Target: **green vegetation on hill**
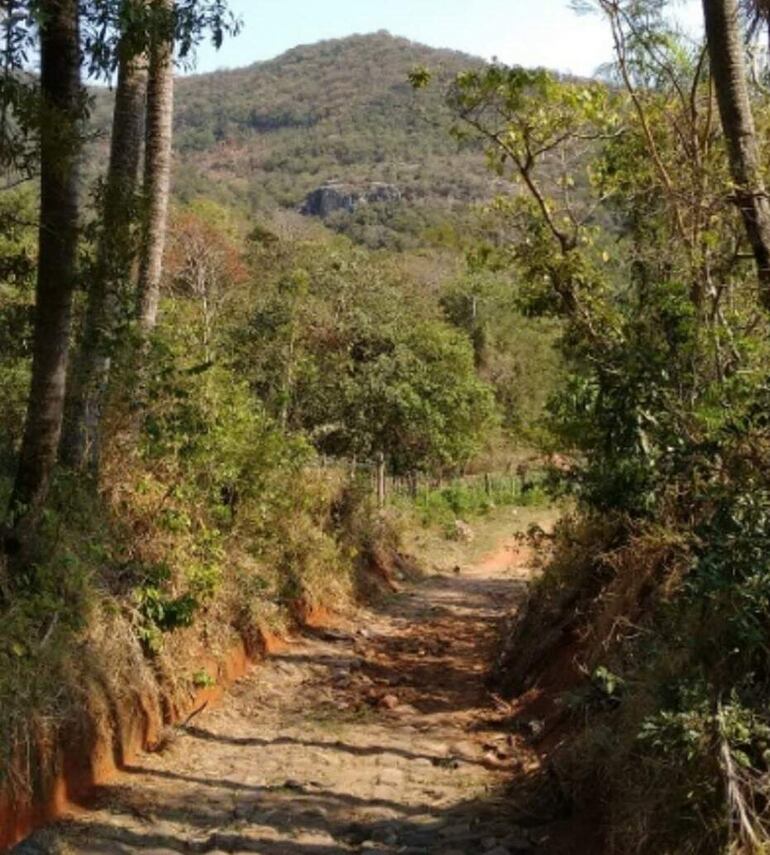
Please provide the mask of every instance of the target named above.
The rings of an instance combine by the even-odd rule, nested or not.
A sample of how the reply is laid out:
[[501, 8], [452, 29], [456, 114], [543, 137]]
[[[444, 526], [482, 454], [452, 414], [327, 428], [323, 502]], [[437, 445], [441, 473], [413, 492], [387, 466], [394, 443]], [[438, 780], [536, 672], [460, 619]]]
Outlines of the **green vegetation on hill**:
[[382, 32], [300, 46], [272, 60], [237, 70], [195, 75], [178, 81], [175, 126], [180, 165], [175, 187], [180, 198], [188, 198], [187, 177], [193, 168], [205, 177], [208, 185], [220, 198], [257, 208], [298, 207], [307, 193], [333, 177], [351, 181], [383, 181], [397, 184], [411, 204], [441, 207], [488, 197], [492, 183], [474, 144], [462, 150], [446, 133], [450, 115], [439, 97], [417, 101], [406, 79], [412, 67], [428, 63], [450, 76], [479, 62], [461, 53], [433, 49]]
[[[328, 219], [327, 226], [370, 248], [400, 249], [450, 240], [470, 228], [469, 205], [491, 199], [501, 185], [485, 166], [477, 140], [459, 143], [446, 133], [452, 117], [442, 99], [433, 94], [417, 99], [407, 81], [412, 68], [429, 64], [447, 82], [464, 68], [480, 66], [482, 61], [455, 51], [431, 48], [382, 31], [300, 46], [273, 59], [243, 68], [181, 77], [176, 84], [173, 193], [180, 203], [204, 196], [249, 214], [298, 208], [310, 192], [332, 179], [365, 186], [375, 181], [397, 185], [403, 196], [403, 203], [367, 205], [351, 214], [340, 212]], [[113, 93], [95, 88], [91, 120], [98, 157], [86, 167], [92, 171], [105, 157]]]

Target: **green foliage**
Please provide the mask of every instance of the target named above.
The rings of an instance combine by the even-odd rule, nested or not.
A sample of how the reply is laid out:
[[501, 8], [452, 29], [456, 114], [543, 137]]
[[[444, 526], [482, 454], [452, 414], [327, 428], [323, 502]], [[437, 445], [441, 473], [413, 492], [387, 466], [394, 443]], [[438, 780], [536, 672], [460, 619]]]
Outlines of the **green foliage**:
[[485, 515], [500, 507], [528, 507], [546, 503], [546, 497], [540, 474], [524, 483], [518, 477], [502, 475], [485, 476], [468, 476], [454, 480], [445, 486], [417, 488], [415, 497], [398, 496], [396, 502], [398, 506], [415, 513], [423, 525], [440, 524], [451, 526], [458, 517], [464, 520]]
[[586, 716], [616, 708], [621, 701], [626, 687], [625, 680], [603, 665], [598, 665], [591, 674], [590, 679], [573, 691], [565, 693], [563, 700], [568, 709], [573, 712], [579, 712]]
[[268, 288], [260, 282], [249, 330], [235, 330], [239, 348], [251, 358], [242, 361], [242, 368], [278, 420], [308, 436], [319, 451], [330, 455], [372, 460], [382, 452], [394, 472], [449, 469], [461, 466], [479, 449], [485, 433], [494, 425], [495, 409], [490, 389], [476, 374], [472, 350], [466, 337], [442, 321], [431, 303], [404, 282], [397, 268], [342, 245], [311, 244], [277, 250], [286, 254], [277, 264]]
[[[228, 526], [234, 523], [232, 510], [223, 504], [222, 491], [226, 490], [248, 506], [249, 524], [263, 531], [286, 501], [284, 483], [310, 460], [310, 452], [303, 440], [284, 437], [255, 401], [244, 383], [222, 368], [213, 366], [198, 374], [173, 359], [164, 365], [159, 355], [160, 344], [156, 344], [155, 372], [148, 390], [150, 403], [145, 412], [141, 450], [148, 463], [160, 462], [178, 483], [175, 494], [179, 498], [203, 502], [212, 510], [219, 525]], [[159, 521], [171, 530], [187, 530], [192, 524], [191, 518], [170, 509]]]
[[[572, 452], [573, 463], [561, 481], [595, 531], [577, 546], [567, 528], [557, 534], [558, 550], [515, 637], [520, 662], [550, 661], [554, 636], [581, 639], [570, 657], [587, 665], [576, 695], [585, 714], [586, 741], [597, 735], [575, 780], [605, 787], [612, 844], [616, 851], [695, 852], [751, 851], [752, 835], [765, 842], [767, 705], [770, 670], [767, 612], [770, 601], [767, 456], [767, 326], [754, 299], [754, 270], [740, 258], [745, 239], [730, 200], [733, 189], [725, 154], [711, 123], [711, 95], [700, 53], [675, 36], [661, 3], [599, 3], [615, 34], [617, 88], [560, 79], [547, 72], [497, 66], [460, 74], [446, 96], [461, 135], [484, 140], [491, 170], [516, 182], [522, 193], [495, 206], [507, 233], [479, 253], [484, 269], [512, 271], [521, 310], [563, 320], [560, 342], [568, 377], [548, 403], [548, 429], [558, 448]], [[455, 322], [469, 324], [461, 298], [446, 301]], [[476, 352], [483, 352], [485, 330], [469, 320]], [[517, 688], [528, 688], [539, 678], [537, 673], [517, 675]], [[429, 77], [419, 71], [412, 82], [424, 87]], [[594, 525], [597, 518], [611, 521], [610, 532]]]
[[[665, 707], [644, 719], [639, 727], [635, 753], [647, 785], [661, 787], [667, 796], [657, 804], [657, 818], [661, 825], [660, 839], [673, 834], [687, 846], [687, 841], [700, 842], [715, 851], [726, 851], [730, 845], [730, 818], [724, 806], [723, 787], [732, 786], [737, 798], [746, 800], [745, 823], [755, 828], [760, 840], [765, 834], [752, 791], [760, 794], [764, 792], [764, 779], [768, 771], [770, 728], [765, 711], [757, 709], [736, 691], [723, 701], [715, 704], [706, 683], [683, 679], [670, 694]], [[686, 851], [695, 851], [690, 845]]]
[[216, 685], [216, 680], [205, 671], [196, 671], [192, 676], [192, 683], [197, 688], [209, 688]]
[[550, 318], [530, 317], [520, 311], [521, 284], [511, 276], [508, 270], [496, 271], [488, 261], [471, 260], [467, 274], [445, 287], [439, 299], [447, 320], [467, 335], [473, 346], [475, 363], [480, 376], [492, 386], [506, 432], [516, 440], [533, 438], [541, 425], [546, 405], [562, 381], [564, 368], [556, 343], [561, 326], [560, 321]]
[[3, 390], [0, 406], [0, 469], [10, 464], [16, 444], [20, 439], [29, 381], [29, 363], [31, 355], [33, 308], [32, 303], [37, 247], [35, 224], [35, 195], [31, 188], [25, 187], [0, 195], [0, 386]]
[[346, 235], [353, 242], [372, 250], [386, 250], [399, 252], [418, 248], [425, 245], [439, 245], [446, 241], [446, 231], [450, 232], [449, 241], [456, 240], [456, 233], [473, 227], [473, 217], [466, 200], [453, 199], [446, 188], [436, 184], [432, 191], [442, 199], [408, 200], [389, 204], [373, 202], [359, 207], [354, 212], [338, 211], [324, 218], [324, 225], [338, 233]]
[[355, 446], [368, 457], [376, 450], [383, 451], [395, 472], [453, 469], [468, 461], [480, 447], [486, 432], [494, 424], [494, 406], [489, 388], [476, 378], [471, 349], [462, 337], [435, 321], [413, 326], [388, 342], [377, 342], [383, 352], [354, 366], [350, 379], [354, 385], [346, 408], [358, 417], [353, 429]]
[[597, 693], [604, 699], [612, 703], [617, 703], [624, 688], [625, 682], [622, 678], [612, 672], [604, 666], [598, 666], [593, 672], [591, 676], [591, 683]]
[[[717, 675], [750, 672], [755, 680], [762, 680], [767, 673], [766, 653], [768, 640], [766, 618], [770, 600], [770, 570], [766, 547], [770, 534], [770, 494], [766, 485], [753, 479], [747, 483], [740, 480], [707, 487], [702, 498], [709, 510], [696, 529], [695, 563], [685, 587], [686, 598], [694, 609], [701, 603], [707, 603], [711, 621], [718, 630], [698, 641], [698, 654]], [[732, 437], [728, 449], [737, 437]]]
[[228, 8], [227, 0], [184, 0], [169, 9], [163, 4], [147, 3], [136, 0], [86, 0], [81, 7], [81, 28], [83, 32], [83, 46], [90, 76], [108, 78], [117, 70], [121, 46], [133, 55], [140, 54], [159, 39], [173, 39], [178, 57], [184, 61], [209, 34], [216, 49], [220, 48], [226, 36], [236, 36], [240, 30], [240, 21]]
[[162, 646], [162, 633], [170, 632], [183, 627], [189, 627], [192, 623], [199, 603], [193, 595], [188, 593], [175, 597], [169, 596], [161, 587], [170, 580], [172, 575], [169, 567], [158, 568], [142, 585], [135, 589], [134, 595], [138, 620], [136, 630], [137, 636], [151, 653], [158, 653]]
[[[371, 247], [403, 248], [421, 241], [421, 232], [443, 220], [464, 220], [468, 201], [490, 197], [491, 185], [475, 144], [459, 148], [443, 131], [451, 118], [439, 95], [431, 92], [417, 105], [406, 80], [410, 69], [418, 63], [442, 67], [441, 80], [475, 61], [469, 56], [446, 50], [436, 50], [381, 32], [298, 47], [272, 60], [237, 70], [202, 74], [179, 79], [176, 89], [175, 147], [181, 161], [175, 175], [175, 193], [181, 202], [203, 195], [249, 213], [281, 208], [296, 209], [310, 192], [332, 177], [363, 184], [379, 181], [396, 184], [408, 200], [397, 209], [338, 218], [335, 227]], [[108, 120], [109, 95], [99, 90], [91, 124], [102, 129]]]

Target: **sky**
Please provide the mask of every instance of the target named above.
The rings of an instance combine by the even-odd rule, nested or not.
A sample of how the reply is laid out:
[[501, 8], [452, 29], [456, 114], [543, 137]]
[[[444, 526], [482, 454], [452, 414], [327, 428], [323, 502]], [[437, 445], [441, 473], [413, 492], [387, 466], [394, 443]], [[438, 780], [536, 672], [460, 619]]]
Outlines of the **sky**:
[[[571, 10], [568, 0], [230, 0], [230, 6], [242, 19], [244, 26], [239, 37], [227, 40], [219, 52], [207, 44], [198, 50], [197, 72], [237, 67], [274, 57], [294, 46], [352, 34], [385, 30], [432, 46], [452, 48], [488, 59], [495, 57], [508, 64], [545, 67], [581, 75], [590, 75], [611, 57], [611, 44], [606, 24], [596, 15], [578, 15]], [[684, 25], [693, 32], [700, 30], [700, 0], [674, 0], [671, 4]]]

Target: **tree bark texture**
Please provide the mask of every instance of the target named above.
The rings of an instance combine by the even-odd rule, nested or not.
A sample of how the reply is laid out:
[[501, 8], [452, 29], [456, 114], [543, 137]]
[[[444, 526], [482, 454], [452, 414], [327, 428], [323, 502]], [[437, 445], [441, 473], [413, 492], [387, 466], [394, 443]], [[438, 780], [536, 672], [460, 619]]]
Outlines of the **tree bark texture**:
[[69, 380], [63, 432], [60, 453], [63, 464], [75, 469], [89, 468], [95, 473], [98, 468], [102, 412], [107, 392], [110, 370], [120, 324], [130, 313], [130, 301], [136, 298], [131, 289], [132, 266], [135, 255], [132, 226], [135, 220], [137, 184], [143, 137], [147, 79], [147, 64], [145, 55], [132, 55], [126, 43], [120, 45], [119, 68], [113, 119], [110, 158], [102, 205], [102, 220], [94, 275], [89, 287], [86, 317], [79, 350]]
[[171, 25], [173, 10], [173, 0], [157, 0], [168, 13], [169, 25], [164, 33], [157, 36], [150, 47], [144, 182], [145, 212], [139, 279], [138, 317], [141, 333], [146, 336], [156, 325], [166, 236], [171, 170], [173, 116], [173, 29]]
[[40, 7], [41, 162], [39, 252], [30, 394], [18, 467], [9, 509], [7, 546], [10, 552], [20, 552], [34, 529], [46, 497], [51, 475], [56, 462], [64, 406], [73, 295], [76, 282], [79, 217], [78, 168], [82, 142], [81, 121], [85, 101], [80, 75], [78, 0], [42, 0]]
[[758, 143], [748, 89], [746, 60], [737, 0], [703, 0], [705, 23], [712, 77], [714, 82], [722, 125], [727, 145], [732, 177], [735, 184], [735, 196], [756, 263], [760, 303], [770, 311], [770, 206], [763, 181]]

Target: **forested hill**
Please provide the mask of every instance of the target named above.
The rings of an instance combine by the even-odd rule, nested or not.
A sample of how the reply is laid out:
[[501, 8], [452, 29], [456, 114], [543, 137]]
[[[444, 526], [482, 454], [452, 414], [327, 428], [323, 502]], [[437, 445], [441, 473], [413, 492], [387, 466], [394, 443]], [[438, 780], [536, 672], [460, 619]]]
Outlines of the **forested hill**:
[[476, 147], [463, 149], [446, 133], [450, 120], [437, 88], [429, 97], [415, 97], [406, 78], [415, 65], [425, 65], [448, 76], [482, 61], [458, 52], [431, 48], [380, 32], [299, 46], [272, 60], [241, 69], [188, 76], [179, 80], [176, 97], [176, 195], [182, 199], [212, 191], [224, 202], [255, 209], [298, 206], [309, 192], [330, 179], [358, 182], [381, 181], [396, 184], [408, 203], [404, 208], [442, 208], [488, 196], [493, 182]]

